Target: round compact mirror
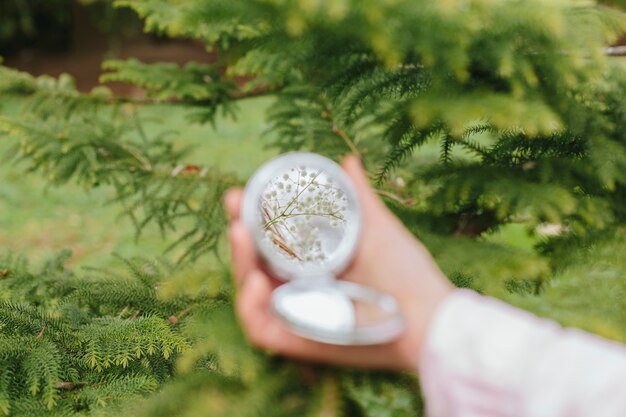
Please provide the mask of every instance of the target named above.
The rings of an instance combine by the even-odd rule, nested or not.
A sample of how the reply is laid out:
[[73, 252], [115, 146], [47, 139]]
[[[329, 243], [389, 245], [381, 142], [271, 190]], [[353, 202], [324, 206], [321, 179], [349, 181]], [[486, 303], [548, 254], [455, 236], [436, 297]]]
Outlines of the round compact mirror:
[[255, 173], [246, 186], [242, 206], [242, 219], [253, 235], [257, 249], [276, 278], [289, 282], [274, 290], [272, 302], [274, 311], [293, 332], [310, 339], [333, 344], [375, 344], [390, 341], [402, 332], [404, 325], [397, 301], [392, 297], [361, 285], [336, 278], [350, 262], [357, 247], [361, 229], [361, 213], [356, 194], [348, 177], [336, 163], [320, 155], [309, 153], [290, 153], [275, 158], [264, 165]]

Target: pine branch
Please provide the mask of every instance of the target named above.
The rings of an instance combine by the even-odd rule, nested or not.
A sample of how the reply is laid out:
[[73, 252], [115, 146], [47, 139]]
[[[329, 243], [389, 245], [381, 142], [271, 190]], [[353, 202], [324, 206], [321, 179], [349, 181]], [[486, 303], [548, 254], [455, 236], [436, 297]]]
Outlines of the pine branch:
[[[133, 221], [139, 235], [145, 227], [152, 223], [156, 223], [163, 233], [173, 230], [181, 220], [192, 219], [188, 232], [179, 233], [180, 238], [172, 247], [187, 246], [179, 261], [193, 260], [202, 255], [215, 250], [223, 229], [216, 226], [225, 224], [226, 220], [221, 205], [221, 195], [230, 185], [237, 183], [234, 179], [213, 170], [184, 171], [181, 175], [172, 175], [171, 167], [184, 155], [184, 151], [174, 151], [173, 146], [162, 139], [139, 141], [127, 138], [132, 131], [142, 134], [141, 122], [132, 113], [126, 117], [99, 108], [100, 102], [88, 107], [83, 104], [71, 113], [68, 108], [75, 106], [73, 101], [52, 110], [48, 105], [33, 104], [27, 116], [14, 117], [0, 116], [0, 130], [21, 143], [21, 154], [18, 159], [28, 163], [30, 171], [40, 171], [57, 184], [76, 181], [87, 187], [96, 187], [102, 184], [111, 185], [115, 188], [116, 196], [113, 200], [125, 207], [123, 213]], [[49, 93], [37, 90], [33, 99]], [[77, 100], [83, 102], [82, 96], [73, 93]]]
[[433, 136], [439, 134], [440, 130], [436, 125], [433, 129], [422, 131], [412, 129], [406, 132], [398, 143], [392, 147], [385, 157], [385, 159], [377, 175], [377, 183], [382, 183], [392, 170], [396, 167], [406, 158], [411, 155], [415, 148], [419, 147], [427, 141]]

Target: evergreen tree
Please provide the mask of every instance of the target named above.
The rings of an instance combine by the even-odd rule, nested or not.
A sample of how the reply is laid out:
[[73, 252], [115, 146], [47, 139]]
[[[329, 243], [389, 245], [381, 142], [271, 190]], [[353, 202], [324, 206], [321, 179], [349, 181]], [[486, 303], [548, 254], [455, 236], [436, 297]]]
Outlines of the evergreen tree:
[[[103, 81], [129, 82], [146, 89], [153, 101], [167, 100], [185, 108], [194, 122], [213, 123], [218, 112], [237, 115], [237, 101], [262, 94], [275, 97], [267, 116], [280, 150], [307, 149], [333, 157], [350, 151], [361, 155], [380, 194], [411, 231], [425, 243], [454, 284], [501, 298], [559, 322], [626, 343], [626, 283], [624, 279], [626, 244], [626, 75], [623, 65], [606, 56], [606, 47], [626, 30], [626, 17], [617, 9], [582, 0], [439, 0], [229, 1], [207, 0], [120, 0], [116, 4], [132, 8], [145, 20], [145, 31], [202, 41], [219, 56], [215, 64], [147, 64], [132, 60], [105, 62]], [[246, 180], [216, 169], [186, 164], [186, 154], [165, 136], [147, 137], [130, 106], [142, 105], [114, 97], [102, 86], [87, 94], [77, 93], [69, 76], [38, 78], [0, 67], [0, 93], [29, 97], [20, 115], [0, 115], [1, 139], [15, 143], [14, 157], [28, 170], [45, 175], [52, 184], [76, 182], [86, 187], [113, 187], [118, 205], [140, 231], [156, 223], [184, 254], [172, 262], [127, 261], [126, 272], [94, 271], [78, 276], [62, 268], [62, 256], [34, 274], [21, 261], [8, 257], [0, 266], [0, 412], [6, 415], [69, 414], [155, 416], [295, 416], [420, 416], [422, 406], [414, 376], [315, 367], [259, 353], [246, 344], [234, 317], [227, 261], [208, 271], [197, 262], [201, 257], [218, 256], [226, 221], [220, 199], [226, 188]], [[531, 234], [547, 223], [558, 231], [557, 236], [546, 238], [531, 252], [484, 238], [511, 223], [525, 224]], [[424, 144], [439, 144], [438, 158], [424, 157]], [[250, 77], [246, 84], [234, 81], [238, 76]]]

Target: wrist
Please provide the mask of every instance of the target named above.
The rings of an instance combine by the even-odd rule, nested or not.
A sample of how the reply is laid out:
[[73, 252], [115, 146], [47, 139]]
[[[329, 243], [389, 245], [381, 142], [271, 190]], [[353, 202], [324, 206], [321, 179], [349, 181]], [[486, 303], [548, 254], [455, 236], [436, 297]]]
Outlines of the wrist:
[[[421, 295], [418, 302], [413, 301], [406, 312], [407, 324], [407, 331], [401, 340], [401, 345], [402, 368], [408, 371], [417, 373], [422, 352], [427, 342], [429, 332], [432, 324], [441, 306], [444, 302], [454, 291], [455, 287], [444, 278], [438, 281], [426, 292]], [[423, 294], [429, 294], [425, 298]]]

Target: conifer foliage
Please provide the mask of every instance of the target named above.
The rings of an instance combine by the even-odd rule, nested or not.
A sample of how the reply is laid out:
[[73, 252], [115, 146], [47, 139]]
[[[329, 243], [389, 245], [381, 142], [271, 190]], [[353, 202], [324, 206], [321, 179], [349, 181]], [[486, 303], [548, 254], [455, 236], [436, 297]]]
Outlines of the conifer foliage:
[[153, 390], [170, 376], [175, 357], [188, 347], [188, 342], [164, 316], [177, 308], [176, 302], [164, 303], [157, 301], [152, 283], [157, 275], [154, 265], [144, 262], [132, 262], [131, 272], [118, 277], [78, 277], [62, 266], [71, 253], [64, 251], [35, 274], [23, 259], [6, 256], [0, 262], [3, 277], [0, 298], [0, 411], [3, 415], [20, 416], [82, 414], [100, 406], [139, 396]]
[[[626, 71], [618, 58], [606, 58], [604, 50], [626, 30], [626, 18], [619, 9], [584, 0], [395, 0], [273, 0], [117, 0], [117, 6], [133, 8], [145, 22], [146, 32], [199, 40], [218, 55], [215, 64], [142, 63], [134, 59], [105, 62], [103, 81], [129, 82], [147, 90], [150, 101], [167, 101], [185, 108], [193, 122], [214, 124], [217, 113], [238, 115], [237, 102], [263, 93], [275, 97], [267, 116], [280, 150], [310, 149], [334, 158], [349, 151], [361, 155], [381, 196], [407, 227], [426, 244], [453, 283], [502, 298], [546, 317], [626, 342], [626, 266], [621, 255], [626, 252]], [[246, 180], [211, 167], [186, 164], [186, 155], [166, 133], [149, 138], [133, 108], [142, 104], [114, 97], [104, 86], [86, 94], [77, 93], [69, 76], [37, 78], [0, 66], [0, 94], [28, 97], [20, 115], [0, 115], [0, 139], [14, 144], [13, 156], [26, 170], [46, 176], [52, 184], [74, 182], [89, 188], [105, 186], [115, 190], [114, 201], [140, 232], [155, 223], [181, 255], [171, 261], [125, 260], [121, 272], [90, 270], [78, 275], [63, 268], [63, 254], [35, 273], [21, 259], [8, 257], [0, 262], [0, 415], [253, 416], [422, 416], [418, 384], [413, 376], [330, 369], [293, 362], [254, 351], [243, 338], [232, 310], [233, 295], [227, 264], [218, 256], [226, 221], [221, 205], [223, 191]], [[489, 235], [512, 223], [524, 223], [531, 233], [547, 223], [559, 232], [530, 251], [488, 239]], [[211, 257], [217, 260], [209, 271], [197, 260]]]

